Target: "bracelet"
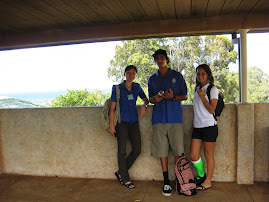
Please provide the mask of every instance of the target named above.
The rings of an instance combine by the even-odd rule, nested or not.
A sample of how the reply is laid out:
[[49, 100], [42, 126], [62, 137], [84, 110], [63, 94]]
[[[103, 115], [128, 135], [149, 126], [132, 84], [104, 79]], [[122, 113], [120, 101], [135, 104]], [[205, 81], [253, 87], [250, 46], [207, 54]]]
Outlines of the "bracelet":
[[175, 94], [172, 99], [172, 100], [176, 100]]

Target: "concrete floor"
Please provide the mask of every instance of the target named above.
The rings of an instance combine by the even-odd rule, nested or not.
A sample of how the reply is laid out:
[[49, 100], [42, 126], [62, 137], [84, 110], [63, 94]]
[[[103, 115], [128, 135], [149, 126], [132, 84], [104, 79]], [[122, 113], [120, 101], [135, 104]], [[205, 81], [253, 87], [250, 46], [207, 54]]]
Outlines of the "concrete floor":
[[256, 183], [252, 185], [240, 185], [235, 183], [223, 182], [214, 182], [211, 189], [204, 191], [199, 191], [197, 195], [188, 197], [176, 194], [174, 190], [172, 196], [168, 197], [163, 196], [161, 192], [162, 186], [162, 182], [158, 181], [133, 181], [137, 188], [130, 190], [119, 184], [117, 180], [84, 179], [80, 178], [41, 177], [14, 175], [10, 175], [0, 174], [0, 201], [80, 201], [142, 201], [155, 201], [215, 201], [253, 201], [257, 202], [264, 201], [268, 201], [269, 195], [269, 183]]

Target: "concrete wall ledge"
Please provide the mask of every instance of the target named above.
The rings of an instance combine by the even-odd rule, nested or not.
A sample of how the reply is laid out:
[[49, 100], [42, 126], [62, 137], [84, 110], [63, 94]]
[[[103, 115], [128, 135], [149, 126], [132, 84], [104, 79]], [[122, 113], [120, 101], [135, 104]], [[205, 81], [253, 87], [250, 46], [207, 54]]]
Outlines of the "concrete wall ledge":
[[[67, 107], [62, 108], [20, 109], [0, 109], [0, 173], [45, 176], [54, 176], [79, 177], [107, 179], [114, 179], [114, 173], [117, 169], [117, 143], [115, 138], [111, 136], [102, 128], [100, 114], [103, 107]], [[219, 134], [216, 145], [215, 155], [216, 167], [213, 177], [213, 181], [236, 181], [241, 184], [251, 184], [256, 181], [268, 182], [269, 160], [268, 140], [269, 128], [269, 102], [259, 104], [227, 104], [221, 116], [218, 120]], [[142, 141], [142, 153], [130, 170], [130, 174], [133, 179], [146, 180], [162, 180], [162, 174], [159, 159], [150, 156], [151, 146], [152, 127], [151, 123], [152, 107], [147, 107], [147, 117], [140, 120], [140, 126]], [[183, 109], [185, 148], [185, 152], [189, 157], [191, 137], [190, 133], [193, 117], [193, 105], [184, 105]], [[171, 180], [173, 176], [173, 154], [169, 153], [169, 169]], [[205, 162], [205, 159], [202, 151], [201, 155]], [[130, 150], [130, 144], [127, 149]]]

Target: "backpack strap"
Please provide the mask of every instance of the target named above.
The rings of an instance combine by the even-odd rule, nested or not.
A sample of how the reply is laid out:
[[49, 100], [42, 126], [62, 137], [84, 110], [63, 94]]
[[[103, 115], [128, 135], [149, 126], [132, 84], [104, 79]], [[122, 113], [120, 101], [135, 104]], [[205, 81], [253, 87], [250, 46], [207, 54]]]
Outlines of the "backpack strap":
[[[210, 84], [207, 89], [207, 93], [206, 91], [209, 101], [210, 104], [211, 101], [210, 96], [210, 92], [213, 86], [214, 85]], [[216, 121], [217, 121], [217, 119], [215, 115], [215, 113], [212, 114]]]
[[120, 108], [120, 102], [119, 104], [120, 96], [120, 92], [119, 85], [116, 85], [116, 98], [117, 96], [116, 110], [118, 114], [118, 122], [121, 123]]
[[206, 92], [210, 103], [210, 92], [213, 86], [214, 85], [210, 84], [207, 89], [207, 92]]

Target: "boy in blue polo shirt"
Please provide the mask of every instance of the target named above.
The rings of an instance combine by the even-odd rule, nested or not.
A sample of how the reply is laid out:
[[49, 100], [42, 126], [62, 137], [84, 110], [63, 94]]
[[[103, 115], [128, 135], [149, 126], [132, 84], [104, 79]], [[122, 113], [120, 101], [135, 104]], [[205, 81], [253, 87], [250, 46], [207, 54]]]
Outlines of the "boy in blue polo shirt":
[[150, 102], [154, 104], [153, 112], [152, 117], [153, 131], [152, 144], [152, 150], [151, 155], [156, 157], [160, 157], [163, 173], [164, 179], [163, 196], [170, 196], [172, 191], [170, 184], [168, 172], [168, 156], [169, 144], [175, 156], [175, 162], [184, 152], [184, 147], [182, 121], [182, 100], [187, 100], [187, 87], [184, 79], [181, 73], [168, 67], [169, 59], [165, 50], [159, 49], [153, 55], [155, 61], [159, 68], [159, 70], [149, 78], [148, 87]]
[[[119, 170], [115, 174], [121, 184], [126, 186], [127, 188], [131, 189], [135, 188], [134, 184], [130, 180], [128, 171], [135, 161], [141, 152], [141, 139], [139, 127], [137, 111], [136, 107], [136, 103], [138, 96], [144, 101], [144, 105], [140, 109], [140, 117], [144, 117], [146, 114], [146, 107], [149, 103], [147, 98], [143, 90], [139, 84], [134, 82], [137, 73], [137, 69], [134, 65], [130, 65], [125, 68], [124, 76], [127, 78], [119, 85], [120, 93], [120, 111], [121, 123], [117, 123], [116, 128], [114, 126], [114, 116], [117, 99], [116, 91], [116, 87], [114, 85], [112, 89], [110, 112], [110, 124], [109, 133], [113, 136], [117, 136], [118, 148], [118, 162]], [[132, 150], [126, 159], [126, 146], [128, 137], [130, 139]]]

